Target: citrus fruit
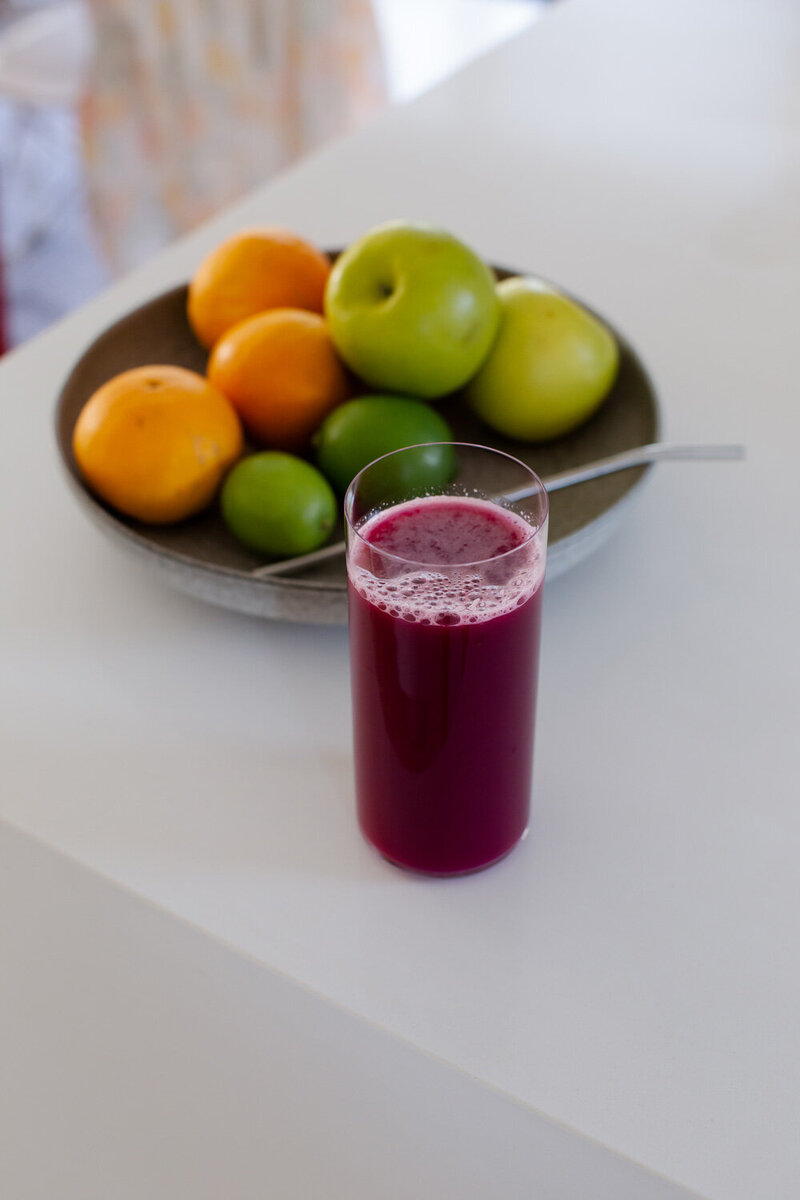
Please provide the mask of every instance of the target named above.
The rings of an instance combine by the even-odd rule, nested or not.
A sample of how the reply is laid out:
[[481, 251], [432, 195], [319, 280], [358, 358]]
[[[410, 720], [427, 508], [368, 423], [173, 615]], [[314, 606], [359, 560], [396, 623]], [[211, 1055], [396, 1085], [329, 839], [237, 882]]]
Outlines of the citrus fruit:
[[82, 408], [73, 432], [73, 454], [83, 477], [93, 491], [120, 512], [147, 523], [162, 524], [176, 522], [203, 509], [211, 501], [226, 470], [241, 453], [243, 441], [239, 418], [227, 399], [202, 376], [180, 367], [156, 365], [124, 371], [98, 389]]
[[250, 316], [278, 307], [294, 307], [322, 313], [324, 290], [331, 266], [329, 258], [314, 246], [288, 231], [278, 228], [262, 227], [241, 231], [214, 249], [200, 265], [189, 286], [188, 317], [197, 338], [209, 348], [231, 327]]
[[324, 543], [335, 524], [337, 507], [332, 489], [320, 472], [303, 460], [279, 451], [263, 451], [243, 459], [229, 472], [221, 491], [221, 510], [228, 528], [245, 546], [269, 556], [288, 557], [310, 552]]
[[337, 357], [324, 320], [319, 315], [295, 309], [276, 309], [253, 317], [235, 326], [216, 343], [208, 364], [208, 378], [233, 403], [251, 437], [267, 446], [291, 451], [301, 449], [326, 415], [349, 395], [347, 376]]
[[[372, 461], [392, 451], [425, 443], [451, 442], [452, 431], [440, 413], [423, 402], [406, 397], [373, 395], [347, 401], [327, 416], [314, 438], [318, 462], [323, 472], [340, 492], [344, 492], [355, 475]], [[431, 446], [417, 455], [409, 456], [404, 468], [408, 486], [423, 489], [444, 486], [452, 475], [452, 452], [448, 446]]]
[[605, 398], [617, 377], [620, 351], [610, 330], [586, 309], [536, 278], [510, 278], [496, 286], [501, 308], [500, 329], [487, 358], [464, 392], [468, 403], [479, 417], [501, 434], [524, 441], [544, 441], [567, 434], [592, 416]]

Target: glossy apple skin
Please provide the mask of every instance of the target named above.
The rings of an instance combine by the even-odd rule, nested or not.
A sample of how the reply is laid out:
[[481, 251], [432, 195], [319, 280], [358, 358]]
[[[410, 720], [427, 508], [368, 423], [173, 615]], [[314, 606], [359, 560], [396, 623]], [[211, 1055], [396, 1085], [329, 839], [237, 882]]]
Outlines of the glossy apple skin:
[[535, 278], [510, 278], [496, 286], [501, 308], [500, 328], [489, 355], [466, 388], [466, 399], [473, 411], [493, 429], [506, 436], [526, 442], [546, 441], [569, 433], [595, 413], [613, 385], [619, 367], [619, 352], [615, 339], [606, 326], [580, 306]]
[[449, 233], [428, 227], [396, 222], [376, 227], [354, 243], [339, 257], [329, 277], [325, 297], [325, 312], [337, 352], [356, 375], [375, 388], [433, 400], [463, 386], [484, 361], [494, 339], [500, 317], [493, 273], [470, 248]]

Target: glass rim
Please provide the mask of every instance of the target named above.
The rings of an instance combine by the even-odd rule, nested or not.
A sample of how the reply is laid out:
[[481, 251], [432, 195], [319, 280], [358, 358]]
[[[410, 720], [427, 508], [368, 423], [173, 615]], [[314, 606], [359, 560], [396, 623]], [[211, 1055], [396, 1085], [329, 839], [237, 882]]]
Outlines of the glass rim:
[[[343, 505], [346, 527], [357, 539], [359, 543], [371, 551], [395, 562], [423, 568], [446, 569], [477, 567], [499, 562], [529, 546], [541, 533], [548, 521], [550, 505], [548, 492], [540, 476], [529, 466], [513, 455], [485, 444], [454, 441], [435, 441], [419, 443], [387, 452], [364, 466], [351, 481], [345, 493]], [[416, 559], [409, 559], [385, 550], [371, 543], [361, 535], [351, 518], [352, 503], [359, 481], [366, 472], [383, 461], [408, 451], [433, 446], [445, 446], [486, 452], [503, 458], [517, 465], [539, 485], [541, 495], [545, 504], [541, 519], [535, 526], [519, 514], [513, 514], [525, 522], [531, 531], [524, 541], [501, 554], [468, 562], [454, 564], [426, 563]], [[493, 504], [502, 511], [512, 511], [490, 496], [485, 502]], [[346, 557], [350, 558], [350, 548], [348, 543]], [[424, 495], [412, 499], [425, 499]], [[448, 493], [434, 493], [434, 495], [445, 495]], [[409, 501], [397, 501], [401, 505]]]

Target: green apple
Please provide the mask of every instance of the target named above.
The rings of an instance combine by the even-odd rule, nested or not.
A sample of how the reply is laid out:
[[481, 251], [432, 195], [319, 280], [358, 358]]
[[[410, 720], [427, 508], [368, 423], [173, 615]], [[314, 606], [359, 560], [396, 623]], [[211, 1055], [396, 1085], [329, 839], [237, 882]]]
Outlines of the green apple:
[[376, 388], [431, 399], [461, 388], [485, 359], [498, 328], [499, 310], [493, 273], [470, 248], [446, 231], [394, 221], [373, 229], [351, 245], [337, 260], [330, 275], [325, 293], [325, 312], [334, 343], [342, 359], [362, 379]]
[[467, 401], [476, 414], [497, 432], [518, 440], [533, 442], [555, 438], [572, 431], [596, 411], [610, 390], [619, 368], [619, 351], [613, 335], [598, 319], [574, 302], [536, 278], [510, 278], [496, 286], [501, 308], [500, 329], [489, 355], [466, 389]]

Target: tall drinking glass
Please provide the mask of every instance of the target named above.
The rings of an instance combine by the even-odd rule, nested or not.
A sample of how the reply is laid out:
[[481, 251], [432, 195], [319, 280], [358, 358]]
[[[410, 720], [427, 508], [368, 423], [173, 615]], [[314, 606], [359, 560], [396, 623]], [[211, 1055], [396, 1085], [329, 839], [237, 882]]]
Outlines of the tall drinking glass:
[[350, 641], [357, 807], [360, 826], [367, 840], [392, 863], [427, 874], [456, 875], [484, 868], [507, 854], [526, 832], [529, 815], [542, 590], [546, 554], [548, 498], [542, 482], [524, 464], [504, 453], [480, 446], [440, 443], [397, 451], [372, 462], [352, 482], [345, 497]]

